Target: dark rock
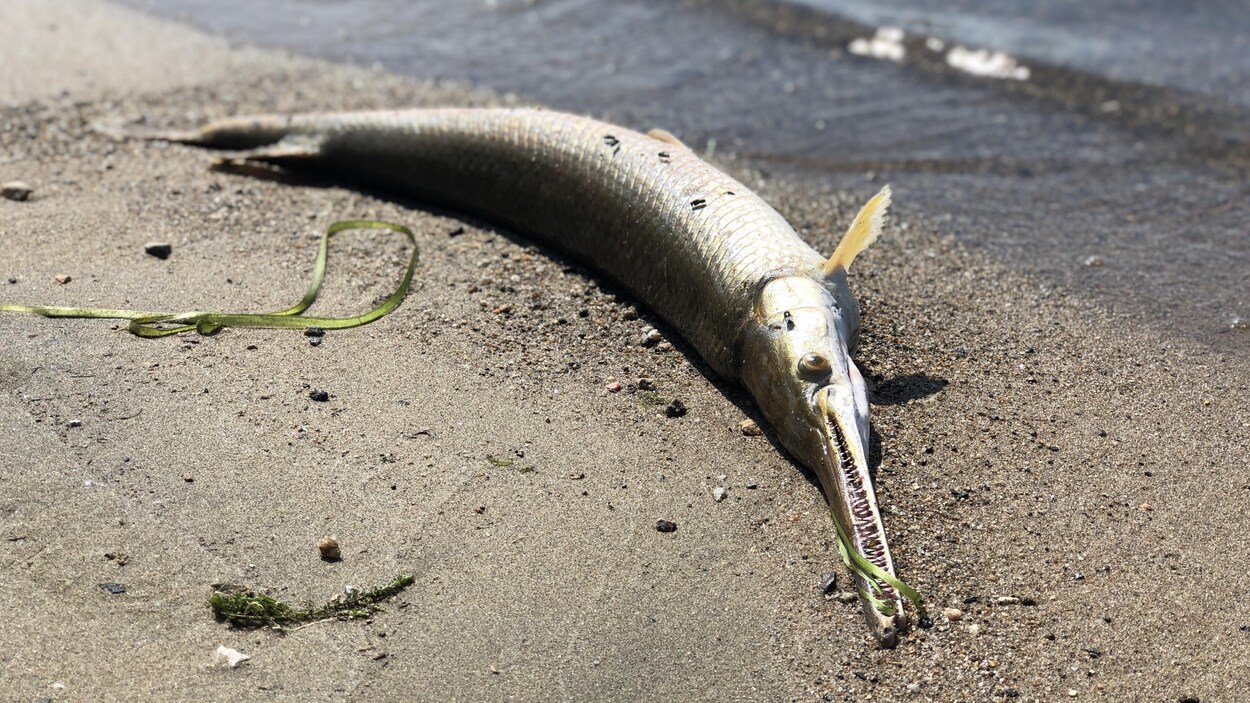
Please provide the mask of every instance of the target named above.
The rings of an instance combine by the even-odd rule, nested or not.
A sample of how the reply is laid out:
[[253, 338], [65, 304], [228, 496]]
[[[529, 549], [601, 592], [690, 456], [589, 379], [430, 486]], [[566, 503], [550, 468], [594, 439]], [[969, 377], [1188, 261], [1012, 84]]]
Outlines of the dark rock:
[[168, 258], [172, 252], [172, 244], [165, 242], [150, 242], [144, 245], [145, 253], [156, 258], [163, 260]]
[[113, 582], [99, 583], [99, 587], [106, 592], [113, 595], [125, 594], [127, 591], [126, 587], [122, 584]]
[[311, 338], [322, 337], [325, 335], [325, 330], [319, 327], [312, 326], [314, 327], [309, 327], [304, 330], [304, 335]]
[[330, 398], [329, 393], [323, 390], [313, 390], [309, 392], [309, 398], [314, 401], [321, 402], [327, 402]]
[[688, 410], [682, 401], [675, 399], [669, 403], [665, 409], [666, 416], [670, 418], [676, 418], [681, 417], [687, 414]]
[[671, 533], [677, 531], [677, 524], [672, 521], [664, 519], [659, 519], [656, 523], [656, 531], [663, 533]]
[[830, 595], [835, 591], [837, 586], [837, 572], [829, 572], [822, 575], [820, 583], [820, 588], [823, 595]]

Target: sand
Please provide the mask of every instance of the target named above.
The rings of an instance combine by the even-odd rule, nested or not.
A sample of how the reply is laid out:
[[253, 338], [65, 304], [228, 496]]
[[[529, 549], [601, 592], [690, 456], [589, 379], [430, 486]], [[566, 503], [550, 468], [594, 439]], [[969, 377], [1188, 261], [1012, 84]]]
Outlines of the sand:
[[[285, 183], [208, 170], [207, 154], [166, 144], [114, 143], [90, 131], [92, 121], [124, 119], [178, 127], [234, 112], [502, 102], [493, 94], [239, 47], [92, 0], [9, 0], [0, 11], [0, 66], [19, 79], [1, 83], [0, 182], [19, 178], [35, 188], [30, 202], [0, 201], [0, 301], [242, 311], [284, 308], [301, 295], [319, 233], [337, 218], [379, 217], [415, 227], [423, 256], [418, 286], [398, 312], [366, 328], [329, 334], [319, 347], [295, 332], [229, 330], [213, 338], [136, 339], [116, 323], [0, 316], [0, 698], [18, 700], [869, 700], [1238, 699], [1248, 692], [1250, 607], [1240, 598], [1250, 543], [1244, 532], [1250, 486], [1246, 364], [1114, 317], [1073, 291], [1055, 289], [966, 251], [938, 224], [909, 212], [903, 192], [887, 237], [856, 261], [853, 282], [866, 308], [860, 363], [876, 386], [873, 421], [879, 445], [878, 488], [900, 573], [928, 597], [936, 622], [887, 652], [871, 644], [857, 607], [820, 595], [821, 574], [841, 569], [819, 489], [765, 437], [742, 437], [737, 423], [756, 414], [743, 391], [717, 380], [673, 331], [591, 273], [504, 231], [329, 184]], [[371, 621], [324, 623], [284, 635], [217, 624], [205, 603], [214, 583], [240, 583], [299, 603], [387, 580], [411, 572], [417, 582]], [[333, 254], [324, 311], [346, 315], [385, 295], [403, 265], [401, 246], [362, 234]], [[721, 161], [811, 233], [813, 244], [830, 248], [865, 192], [820, 192]], [[605, 390], [643, 378], [690, 411], [669, 419], [639, 392]], [[316, 543], [331, 533], [343, 544], [342, 562], [322, 562]], [[214, 659], [219, 644], [253, 656], [235, 669]], [[640, 346], [645, 327], [656, 325], [675, 348]], [[165, 262], [142, 252], [153, 239], [174, 245]], [[656, 519], [676, 521], [677, 532], [657, 533]]]

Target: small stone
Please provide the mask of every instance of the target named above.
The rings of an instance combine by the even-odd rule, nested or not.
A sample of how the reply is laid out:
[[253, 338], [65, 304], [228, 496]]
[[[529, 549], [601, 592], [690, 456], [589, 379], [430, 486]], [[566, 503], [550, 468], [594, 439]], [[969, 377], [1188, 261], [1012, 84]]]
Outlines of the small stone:
[[189, 474], [184, 474], [182, 478], [183, 478], [184, 482], [191, 483], [195, 481], [193, 475]]
[[324, 328], [313, 326], [305, 329], [303, 333], [305, 337], [315, 338], [322, 337], [326, 334]]
[[719, 503], [723, 501], [727, 496], [728, 492], [726, 488], [721, 486], [716, 486], [718, 487], [713, 488], [712, 494], [715, 501]]
[[1019, 598], [1011, 596], [1001, 596], [993, 598], [993, 605], [1006, 606], [1016, 605], [1021, 602]]
[[759, 484], [753, 481], [750, 481], [746, 483], [745, 482], [744, 487], [749, 490], [756, 490]]
[[1074, 698], [1078, 696], [1079, 695], [1077, 690], [1075, 689], [1069, 689], [1067, 692], [1068, 696]]
[[943, 615], [951, 622], [956, 622], [961, 620], [963, 616], [963, 612], [960, 609], [947, 607], [943, 609]]
[[637, 379], [638, 389], [644, 391], [656, 391], [656, 386], [654, 380], [646, 377]]
[[99, 587], [106, 592], [113, 595], [118, 595], [126, 593], [127, 591], [126, 587], [122, 584], [113, 582], [99, 583]]
[[972, 636], [979, 636], [982, 632], [982, 626], [976, 623], [967, 626], [967, 632]]
[[822, 593], [827, 596], [833, 594], [836, 589], [837, 583], [837, 572], [828, 572], [823, 574], [820, 581], [820, 589]]
[[1095, 255], [1084, 258], [1083, 263], [1084, 266], [1094, 268], [1105, 266], [1105, 262], [1102, 257]]
[[12, 285], [16, 285], [18, 282], [18, 278], [14, 277], [9, 277], [8, 279], [8, 283]]
[[327, 402], [330, 398], [329, 393], [323, 390], [313, 390], [309, 392], [309, 398], [314, 401], [319, 402]]
[[28, 200], [33, 192], [32, 186], [20, 181], [11, 181], [0, 185], [0, 197], [10, 200], [20, 202]]
[[673, 350], [674, 346], [668, 341], [664, 341], [659, 343], [655, 348], [657, 352], [668, 352]]
[[654, 528], [659, 532], [664, 533], [671, 533], [677, 531], [677, 524], [672, 521], [664, 519], [658, 519]]
[[624, 311], [623, 316], [624, 320], [631, 321], [639, 319], [639, 314], [637, 310], [632, 308], [629, 308]]
[[72, 277], [70, 275], [66, 275], [62, 274], [64, 275], [59, 275], [54, 278], [55, 282], [59, 284], [63, 285], [67, 284], [72, 281]]
[[1145, 511], [1151, 511], [1154, 507], [1148, 502], [1144, 502], [1138, 506], [1140, 510]]
[[618, 381], [613, 381], [606, 384], [606, 388], [608, 392], [613, 393], [617, 393], [623, 390], [624, 386]]
[[309, 339], [309, 343], [311, 347], [318, 347], [321, 345], [324, 338], [322, 337], [313, 337]]
[[745, 436], [753, 437], [760, 436], [763, 434], [762, 430], [754, 420], [750, 419], [746, 419], [739, 423], [739, 431]]
[[921, 685], [918, 683], [912, 682], [914, 683], [910, 683], [906, 686], [906, 690], [910, 693], [914, 694], [919, 693], [921, 689]]
[[688, 410], [682, 401], [675, 399], [669, 403], [665, 409], [665, 415], [670, 418], [678, 418], [687, 414]]
[[341, 549], [339, 543], [335, 537], [331, 536], [327, 536], [320, 539], [317, 545], [322, 559], [326, 561], [337, 561], [341, 560]]
[[649, 328], [644, 332], [644, 336], [640, 343], [644, 347], [651, 347], [656, 345], [663, 341], [663, 337], [659, 331], [653, 328]]
[[221, 644], [216, 650], [217, 659], [223, 660], [231, 668], [236, 668], [240, 664], [251, 659], [251, 656], [225, 646]]
[[836, 600], [842, 603], [850, 603], [855, 602], [858, 598], [857, 594], [852, 591], [841, 591], [835, 596]]
[[73, 419], [68, 422], [67, 426], [71, 428], [77, 428], [83, 425], [82, 421], [77, 419]]
[[1234, 317], [1230, 323], [1230, 328], [1235, 331], [1250, 331], [1250, 320], [1240, 317]]
[[172, 245], [167, 242], [150, 242], [144, 245], [145, 253], [156, 258], [163, 260], [168, 258], [172, 252]]

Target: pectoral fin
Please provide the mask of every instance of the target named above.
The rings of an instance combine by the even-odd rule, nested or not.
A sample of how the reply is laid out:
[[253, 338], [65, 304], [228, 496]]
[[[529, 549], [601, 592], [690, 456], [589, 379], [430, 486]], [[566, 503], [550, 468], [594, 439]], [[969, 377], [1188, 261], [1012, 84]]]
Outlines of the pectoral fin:
[[839, 270], [848, 270], [855, 257], [873, 243], [880, 234], [886, 213], [891, 201], [891, 188], [887, 185], [863, 206], [832, 255], [821, 267], [825, 275], [832, 275]]

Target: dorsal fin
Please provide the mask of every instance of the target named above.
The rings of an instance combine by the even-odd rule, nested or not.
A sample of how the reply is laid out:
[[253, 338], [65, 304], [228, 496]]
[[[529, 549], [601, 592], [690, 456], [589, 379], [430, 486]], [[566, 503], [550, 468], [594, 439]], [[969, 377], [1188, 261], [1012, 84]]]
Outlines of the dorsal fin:
[[821, 267], [825, 275], [833, 275], [838, 269], [847, 270], [856, 256], [874, 242], [880, 234], [885, 216], [891, 201], [891, 191], [889, 185], [885, 185], [881, 191], [863, 206], [832, 255]]
[[680, 147], [689, 149], [674, 135], [664, 129], [656, 128], [647, 132], [647, 136], [657, 140], [671, 144]]

